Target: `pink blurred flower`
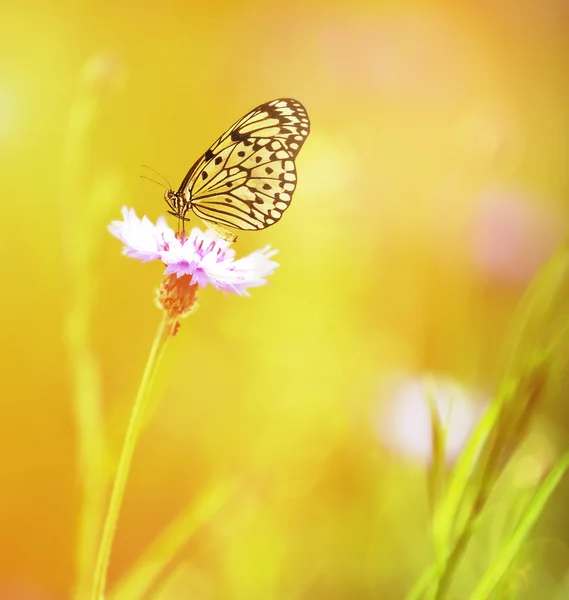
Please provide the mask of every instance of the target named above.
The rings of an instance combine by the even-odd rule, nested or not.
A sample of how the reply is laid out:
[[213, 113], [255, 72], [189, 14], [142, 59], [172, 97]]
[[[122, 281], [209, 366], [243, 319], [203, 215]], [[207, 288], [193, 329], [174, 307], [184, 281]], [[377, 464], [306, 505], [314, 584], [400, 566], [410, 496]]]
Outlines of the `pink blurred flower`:
[[[501, 30], [508, 30], [511, 39], [521, 34], [551, 41], [552, 36], [567, 35], [569, 24], [569, 5], [566, 0], [482, 0], [477, 6], [483, 19], [491, 19], [495, 26]], [[526, 43], [526, 47], [533, 48], [533, 44]]]
[[512, 191], [496, 190], [488, 193], [481, 198], [475, 208], [472, 224], [472, 255], [474, 263], [480, 270], [497, 279], [509, 283], [523, 283], [529, 281], [540, 267], [554, 251], [562, 236], [563, 228], [563, 220], [557, 210], [540, 205], [529, 199], [522, 193]]
[[116, 54], [109, 52], [101, 52], [89, 58], [84, 64], [82, 70], [83, 81], [94, 90], [101, 92], [111, 92], [119, 90], [124, 87], [126, 80], [126, 73], [125, 66], [121, 58]]
[[424, 463], [431, 462], [433, 446], [430, 405], [431, 397], [435, 404], [440, 421], [446, 432], [445, 457], [448, 463], [454, 461], [466, 443], [474, 427], [483, 413], [484, 405], [480, 395], [468, 390], [451, 378], [442, 377], [436, 378], [423, 376], [400, 378], [382, 386], [380, 400], [373, 410], [372, 421], [373, 429], [378, 439], [386, 448], [405, 458]]
[[458, 27], [439, 13], [395, 6], [372, 18], [368, 16], [346, 18], [332, 15], [317, 25], [317, 30], [321, 31], [319, 43], [325, 68], [337, 81], [348, 82], [349, 89], [371, 89], [386, 97], [410, 100], [439, 100], [443, 97], [454, 97], [465, 86], [469, 76], [469, 69], [463, 68], [468, 59], [464, 36]]
[[124, 243], [123, 254], [143, 261], [160, 260], [166, 265], [165, 274], [187, 279], [190, 286], [198, 284], [202, 288], [209, 284], [220, 290], [248, 296], [247, 288], [258, 287], [267, 283], [265, 278], [273, 273], [279, 264], [269, 259], [276, 254], [277, 250], [270, 250], [269, 246], [256, 251], [245, 257], [235, 260], [236, 252], [214, 232], [208, 229], [204, 232], [194, 227], [188, 236], [178, 238], [162, 216], [154, 224], [145, 216], [140, 220], [134, 210], [123, 207], [123, 221], [113, 221], [109, 227], [109, 231]]

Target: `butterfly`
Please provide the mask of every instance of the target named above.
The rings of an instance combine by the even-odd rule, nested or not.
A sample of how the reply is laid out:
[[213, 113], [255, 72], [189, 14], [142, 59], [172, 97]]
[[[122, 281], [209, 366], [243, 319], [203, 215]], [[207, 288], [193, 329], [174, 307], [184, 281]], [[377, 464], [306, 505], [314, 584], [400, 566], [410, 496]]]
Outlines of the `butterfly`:
[[221, 135], [191, 167], [177, 191], [167, 190], [164, 197], [172, 215], [176, 216], [182, 224], [188, 220], [187, 214], [190, 210], [226, 241], [235, 242], [238, 237], [226, 228], [245, 230], [262, 230], [278, 222], [290, 204], [297, 182], [295, 160], [310, 131], [310, 123], [306, 109], [299, 101], [289, 98], [281, 98], [259, 105], [240, 119]]

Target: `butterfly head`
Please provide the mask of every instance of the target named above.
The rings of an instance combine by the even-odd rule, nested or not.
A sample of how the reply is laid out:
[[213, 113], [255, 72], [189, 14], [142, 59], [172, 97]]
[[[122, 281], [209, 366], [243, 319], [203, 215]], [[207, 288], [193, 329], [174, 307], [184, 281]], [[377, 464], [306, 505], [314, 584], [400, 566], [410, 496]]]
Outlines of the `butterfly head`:
[[187, 204], [181, 194], [172, 190], [173, 189], [169, 189], [165, 191], [164, 198], [166, 202], [170, 209], [169, 213], [181, 219], [184, 219], [185, 214], [187, 211]]

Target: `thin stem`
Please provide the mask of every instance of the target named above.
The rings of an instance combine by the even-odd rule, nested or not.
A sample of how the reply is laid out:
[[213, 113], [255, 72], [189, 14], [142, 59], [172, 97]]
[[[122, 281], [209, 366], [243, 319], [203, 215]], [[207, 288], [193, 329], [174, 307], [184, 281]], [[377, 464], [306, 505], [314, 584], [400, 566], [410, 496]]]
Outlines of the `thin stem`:
[[[68, 296], [69, 301], [64, 324], [64, 339], [67, 352], [68, 370], [73, 392], [73, 411], [75, 422], [77, 449], [76, 471], [80, 486], [80, 511], [78, 517], [75, 550], [75, 577], [73, 595], [74, 600], [85, 600], [90, 593], [92, 575], [105, 503], [105, 484], [104, 467], [106, 447], [102, 414], [101, 376], [98, 361], [92, 345], [91, 317], [96, 277], [93, 271], [93, 249], [97, 242], [96, 232], [101, 230], [88, 213], [93, 202], [84, 202], [78, 207], [76, 200], [76, 190], [90, 187], [85, 183], [91, 134], [96, 121], [100, 100], [92, 88], [83, 81], [70, 111], [63, 141], [62, 171], [59, 192], [61, 239], [66, 241], [62, 249], [62, 261], [66, 268]], [[93, 198], [100, 210], [100, 198]]]
[[471, 536], [472, 530], [471, 523], [464, 528], [455, 544], [453, 549], [448, 558], [446, 563], [444, 572], [439, 580], [435, 594], [435, 600], [441, 600], [445, 597], [456, 569], [465, 551]]
[[479, 488], [471, 507], [466, 521], [457, 537], [452, 549], [445, 561], [444, 569], [439, 578], [434, 597], [435, 600], [443, 600], [447, 593], [453, 576], [464, 554], [472, 535], [475, 530], [492, 488], [492, 474], [492, 470], [495, 466], [494, 462], [492, 458], [500, 448], [497, 437], [494, 438], [484, 468], [484, 473], [481, 480]]
[[144, 419], [144, 413], [149, 397], [153, 377], [162, 355], [167, 341], [171, 334], [173, 326], [172, 320], [165, 314], [155, 337], [131, 414], [118, 464], [104, 525], [96, 562], [92, 600], [104, 600], [106, 581], [112, 546], [116, 530], [118, 519], [134, 451]]
[[502, 446], [500, 444], [500, 436], [494, 431], [494, 438], [490, 443], [490, 447], [483, 470], [480, 486], [471, 507], [466, 521], [458, 536], [451, 552], [446, 561], [443, 572], [439, 579], [435, 594], [435, 600], [443, 600], [447, 593], [453, 576], [463, 556], [474, 531], [477, 526], [496, 479], [496, 461]]

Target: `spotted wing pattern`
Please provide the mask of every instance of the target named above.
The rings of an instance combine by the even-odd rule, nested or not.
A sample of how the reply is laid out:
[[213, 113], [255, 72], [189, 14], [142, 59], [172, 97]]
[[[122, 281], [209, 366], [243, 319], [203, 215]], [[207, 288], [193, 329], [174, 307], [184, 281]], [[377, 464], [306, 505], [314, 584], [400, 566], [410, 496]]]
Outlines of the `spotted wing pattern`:
[[217, 140], [193, 166], [182, 183], [179, 192], [197, 216], [205, 221], [242, 230], [257, 230], [266, 228], [277, 222], [290, 204], [297, 181], [295, 159], [309, 133], [310, 125], [307, 113], [301, 103], [293, 99], [278, 99], [258, 106], [238, 121]]

